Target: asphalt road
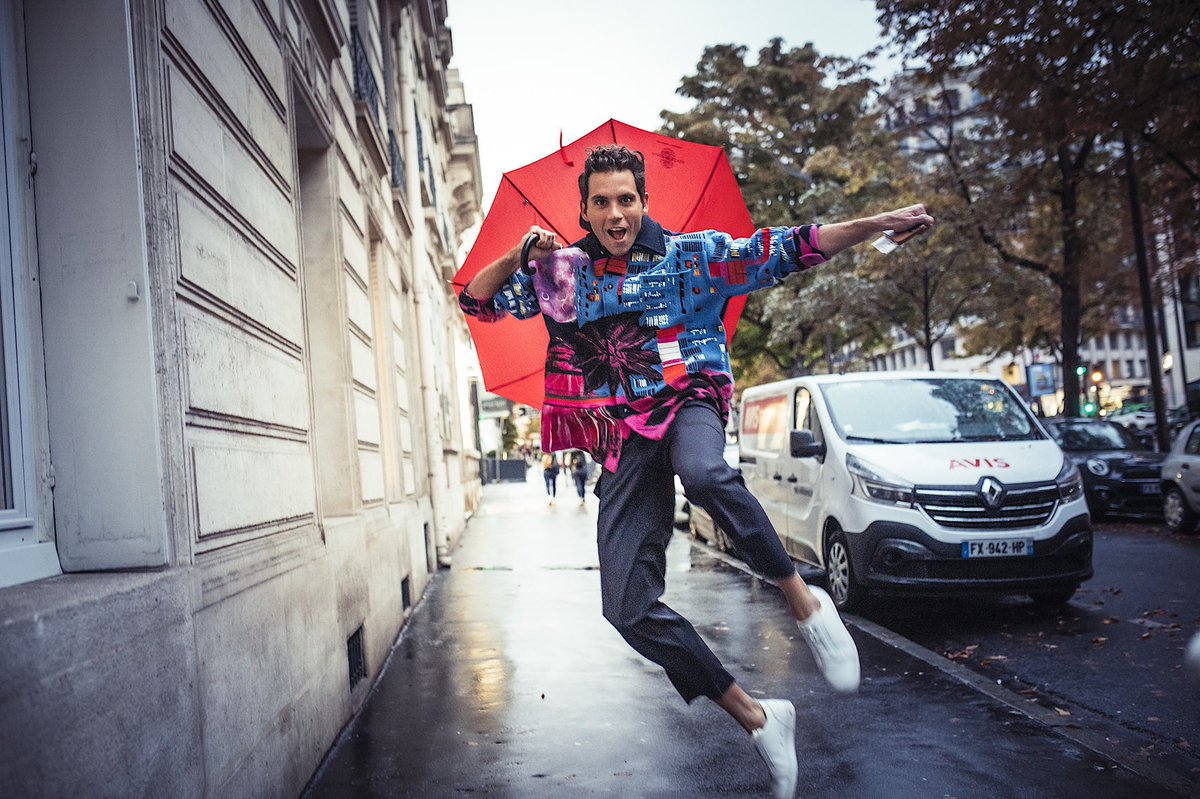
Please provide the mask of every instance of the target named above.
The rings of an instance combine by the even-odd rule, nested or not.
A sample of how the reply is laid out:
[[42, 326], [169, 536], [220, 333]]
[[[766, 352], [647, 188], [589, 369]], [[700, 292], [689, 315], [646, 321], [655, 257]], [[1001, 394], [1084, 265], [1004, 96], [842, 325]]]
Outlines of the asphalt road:
[[1101, 733], [1124, 762], [1150, 763], [1200, 781], [1200, 683], [1185, 675], [1182, 652], [1192, 634], [1200, 629], [1200, 536], [1174, 536], [1157, 524], [1107, 522], [1096, 525], [1095, 575], [1061, 611], [1040, 611], [1024, 598], [875, 603], [862, 616], [994, 682], [1029, 704], [1048, 708], [1078, 729]]

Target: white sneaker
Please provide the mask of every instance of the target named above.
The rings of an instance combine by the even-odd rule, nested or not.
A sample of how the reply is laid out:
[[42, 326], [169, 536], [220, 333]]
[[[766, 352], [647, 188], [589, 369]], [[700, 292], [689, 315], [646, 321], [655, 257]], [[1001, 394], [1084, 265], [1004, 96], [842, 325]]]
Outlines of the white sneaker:
[[860, 685], [860, 664], [856, 645], [840, 617], [832, 600], [824, 590], [815, 586], [810, 586], [810, 590], [817, 596], [821, 604], [820, 609], [804, 621], [797, 621], [797, 626], [808, 644], [815, 660], [823, 675], [835, 690], [846, 693], [855, 692]]
[[774, 799], [793, 799], [796, 787], [798, 767], [794, 733], [795, 725], [795, 709], [790, 701], [778, 699], [767, 699], [760, 702], [767, 719], [763, 727], [751, 732], [753, 745], [766, 764], [771, 776]]

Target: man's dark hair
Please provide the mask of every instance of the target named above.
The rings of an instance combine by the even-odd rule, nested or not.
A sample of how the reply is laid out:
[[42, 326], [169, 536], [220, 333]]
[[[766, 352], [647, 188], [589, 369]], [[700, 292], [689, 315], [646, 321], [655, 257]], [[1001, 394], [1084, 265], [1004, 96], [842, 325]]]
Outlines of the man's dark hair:
[[645, 184], [645, 169], [644, 158], [640, 152], [632, 151], [624, 145], [600, 145], [588, 150], [583, 171], [579, 177], [580, 201], [586, 205], [588, 198], [588, 187], [590, 176], [595, 173], [617, 172], [627, 170], [632, 172], [638, 194], [644, 203], [646, 199]]

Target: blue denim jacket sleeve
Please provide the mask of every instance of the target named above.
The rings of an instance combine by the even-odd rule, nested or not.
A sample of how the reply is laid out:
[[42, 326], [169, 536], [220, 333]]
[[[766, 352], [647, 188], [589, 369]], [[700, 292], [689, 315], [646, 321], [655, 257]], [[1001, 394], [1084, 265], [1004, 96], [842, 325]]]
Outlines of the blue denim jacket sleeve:
[[540, 312], [531, 277], [521, 272], [512, 276], [493, 298], [480, 300], [474, 297], [464, 288], [459, 294], [459, 305], [464, 313], [485, 322], [494, 322], [509, 314], [519, 319], [525, 319], [533, 316]]
[[526, 319], [541, 313], [531, 276], [519, 269], [500, 290], [492, 300], [499, 306], [517, 319]]
[[761, 229], [748, 238], [734, 239], [725, 234], [709, 231], [711, 245], [706, 247], [711, 284], [721, 296], [732, 297], [772, 286], [793, 272], [804, 271], [825, 261], [825, 256], [817, 247], [817, 225], [806, 225], [799, 227], [781, 227]]

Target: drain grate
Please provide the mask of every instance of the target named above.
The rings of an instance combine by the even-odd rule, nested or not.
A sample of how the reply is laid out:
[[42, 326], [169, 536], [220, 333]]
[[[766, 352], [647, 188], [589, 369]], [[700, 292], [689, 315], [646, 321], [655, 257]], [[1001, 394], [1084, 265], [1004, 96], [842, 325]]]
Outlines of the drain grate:
[[347, 642], [347, 653], [349, 677], [349, 686], [352, 691], [366, 675], [366, 669], [363, 644], [363, 629], [361, 625], [350, 637]]

